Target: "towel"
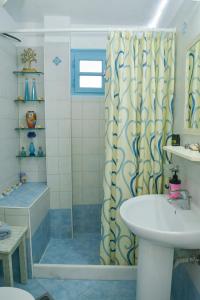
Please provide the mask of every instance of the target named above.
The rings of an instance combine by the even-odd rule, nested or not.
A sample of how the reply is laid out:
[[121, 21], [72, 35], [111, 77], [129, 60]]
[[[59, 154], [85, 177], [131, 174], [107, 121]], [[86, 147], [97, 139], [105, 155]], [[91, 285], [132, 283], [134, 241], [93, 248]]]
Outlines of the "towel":
[[3, 234], [3, 235], [6, 234], [10, 234], [11, 233], [11, 229], [9, 225], [4, 223], [5, 224], [1, 224], [0, 227], [0, 235]]
[[6, 239], [10, 237], [11, 233], [3, 233], [5, 234], [0, 234], [0, 240], [2, 240]]
[[10, 237], [11, 233], [11, 229], [9, 225], [4, 223], [0, 223], [0, 240], [3, 240], [9, 237]]

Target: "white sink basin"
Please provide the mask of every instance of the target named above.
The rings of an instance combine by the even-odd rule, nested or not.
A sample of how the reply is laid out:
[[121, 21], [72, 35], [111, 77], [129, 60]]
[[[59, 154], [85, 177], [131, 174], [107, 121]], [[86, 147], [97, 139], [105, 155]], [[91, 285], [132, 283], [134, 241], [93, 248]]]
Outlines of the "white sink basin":
[[200, 214], [197, 208], [194, 210], [184, 210], [167, 202], [167, 195], [146, 195], [133, 198], [123, 203], [120, 209], [120, 213], [122, 218], [132, 232], [145, 239], [164, 244], [167, 247], [190, 249], [200, 248]]
[[139, 253], [137, 277], [137, 300], [170, 300], [171, 290], [171, 283], [173, 266], [174, 248], [178, 248], [191, 249], [200, 248], [200, 210], [192, 205], [192, 210], [184, 210], [175, 205], [170, 204], [167, 200], [167, 196], [163, 195], [146, 195], [133, 198], [124, 202], [120, 209], [120, 213], [123, 220], [132, 232], [139, 237]]

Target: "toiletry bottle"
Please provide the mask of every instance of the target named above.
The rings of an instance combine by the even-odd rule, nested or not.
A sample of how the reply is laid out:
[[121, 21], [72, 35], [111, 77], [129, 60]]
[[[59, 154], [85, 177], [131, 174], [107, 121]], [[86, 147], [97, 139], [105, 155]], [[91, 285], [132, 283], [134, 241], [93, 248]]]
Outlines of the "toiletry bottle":
[[181, 189], [181, 180], [179, 179], [177, 174], [178, 170], [177, 168], [176, 168], [172, 170], [173, 174], [173, 175], [169, 182], [169, 198], [173, 199], [177, 199], [180, 198], [180, 193], [181, 192], [177, 191]]

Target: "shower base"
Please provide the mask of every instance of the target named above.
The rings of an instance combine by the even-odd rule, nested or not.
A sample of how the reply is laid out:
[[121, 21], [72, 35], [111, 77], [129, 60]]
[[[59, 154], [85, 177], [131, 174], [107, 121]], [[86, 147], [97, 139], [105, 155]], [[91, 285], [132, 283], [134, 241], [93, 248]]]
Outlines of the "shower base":
[[76, 233], [73, 239], [59, 239], [51, 238], [39, 263], [42, 264], [81, 264], [85, 265], [88, 264], [97, 265], [100, 263], [99, 258], [100, 237], [100, 233], [94, 232], [96, 233]]

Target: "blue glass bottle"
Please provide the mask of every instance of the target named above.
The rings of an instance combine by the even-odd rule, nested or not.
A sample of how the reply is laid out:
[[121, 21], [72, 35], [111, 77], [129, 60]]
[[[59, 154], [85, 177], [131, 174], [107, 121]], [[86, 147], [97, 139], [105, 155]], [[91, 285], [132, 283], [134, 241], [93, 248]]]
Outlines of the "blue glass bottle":
[[29, 146], [29, 155], [31, 156], [35, 156], [35, 147], [33, 142], [31, 142]]
[[29, 84], [29, 82], [27, 78], [25, 80], [25, 92], [24, 99], [25, 101], [29, 101], [30, 99]]
[[37, 100], [37, 94], [36, 85], [36, 81], [34, 78], [32, 81], [32, 87], [31, 100]]

